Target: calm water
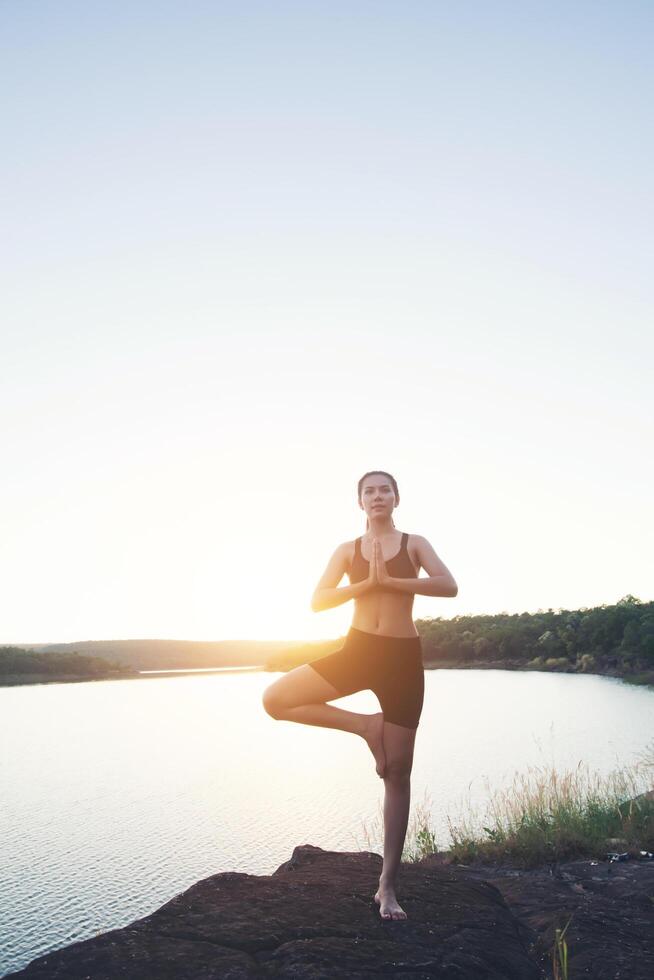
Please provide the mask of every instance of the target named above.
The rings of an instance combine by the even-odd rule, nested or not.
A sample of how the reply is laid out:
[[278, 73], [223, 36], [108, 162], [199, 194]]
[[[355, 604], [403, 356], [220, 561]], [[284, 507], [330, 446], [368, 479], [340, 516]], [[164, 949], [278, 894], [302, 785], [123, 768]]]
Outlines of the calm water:
[[[261, 691], [278, 675], [253, 671], [67, 684], [54, 684], [0, 689], [0, 977], [50, 950], [143, 917], [198, 880], [225, 870], [268, 875], [290, 856], [295, 845], [307, 843], [338, 850], [367, 849], [364, 822], [372, 836], [370, 847], [381, 853], [380, 811], [383, 789], [364, 741], [343, 732], [271, 720], [261, 708]], [[576, 767], [580, 760], [603, 772], [634, 761], [653, 737], [654, 692], [607, 678], [528, 672], [439, 670], [425, 672], [425, 702], [415, 750], [412, 805], [428, 803], [439, 843], [448, 843], [446, 814], [455, 815], [466, 798], [482, 806], [491, 788], [507, 785], [515, 772], [534, 766]], [[360, 692], [336, 704], [365, 712], [380, 710], [372, 692]]]

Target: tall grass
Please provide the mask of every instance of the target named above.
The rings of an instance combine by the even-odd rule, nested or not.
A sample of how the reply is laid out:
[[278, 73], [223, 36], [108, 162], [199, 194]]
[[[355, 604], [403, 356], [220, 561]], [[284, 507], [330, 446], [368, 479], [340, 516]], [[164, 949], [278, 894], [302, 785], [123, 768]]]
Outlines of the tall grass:
[[[608, 850], [654, 850], [654, 748], [653, 742], [634, 764], [620, 768], [606, 775], [593, 772], [582, 761], [572, 770], [558, 772], [552, 767], [532, 767], [525, 773], [515, 773], [511, 786], [491, 792], [485, 813], [480, 816], [465, 802], [457, 819], [448, 816], [449, 848], [441, 853], [447, 861], [465, 863], [478, 861], [503, 862], [525, 867], [578, 857], [605, 858]], [[415, 861], [440, 851], [431, 825], [429, 796], [425, 794], [424, 802], [418, 803], [410, 817], [402, 860]], [[364, 824], [364, 836], [370, 850], [383, 841], [383, 817], [381, 808], [371, 824]]]

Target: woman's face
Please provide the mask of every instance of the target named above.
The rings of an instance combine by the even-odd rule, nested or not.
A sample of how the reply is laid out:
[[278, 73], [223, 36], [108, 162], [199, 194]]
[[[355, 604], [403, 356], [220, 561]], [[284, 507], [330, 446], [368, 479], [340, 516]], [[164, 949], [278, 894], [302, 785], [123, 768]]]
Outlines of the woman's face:
[[392, 485], [386, 476], [382, 474], [374, 474], [365, 478], [361, 491], [361, 505], [369, 518], [382, 516], [390, 517], [397, 503]]

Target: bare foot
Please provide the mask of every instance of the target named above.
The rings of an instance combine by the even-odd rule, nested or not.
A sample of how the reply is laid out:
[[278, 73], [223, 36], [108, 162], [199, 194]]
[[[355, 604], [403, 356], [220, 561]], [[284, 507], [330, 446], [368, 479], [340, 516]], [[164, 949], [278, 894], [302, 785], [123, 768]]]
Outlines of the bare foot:
[[384, 774], [385, 766], [385, 756], [383, 742], [384, 717], [382, 711], [381, 712], [368, 716], [368, 724], [363, 736], [367, 743], [376, 761], [376, 772], [381, 778]]
[[395, 892], [392, 888], [380, 886], [374, 897], [375, 902], [380, 906], [380, 917], [385, 920], [405, 920], [408, 918], [406, 913], [399, 904], [396, 897]]

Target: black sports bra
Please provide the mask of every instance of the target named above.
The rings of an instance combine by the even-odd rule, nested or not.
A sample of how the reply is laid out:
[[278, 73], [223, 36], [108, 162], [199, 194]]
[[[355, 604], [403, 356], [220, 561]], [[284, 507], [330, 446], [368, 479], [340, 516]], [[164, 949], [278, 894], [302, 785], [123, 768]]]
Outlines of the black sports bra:
[[[417, 578], [417, 572], [410, 558], [407, 547], [409, 534], [403, 532], [399, 551], [389, 560], [385, 562], [387, 571], [393, 578]], [[369, 562], [363, 558], [361, 550], [361, 536], [355, 540], [354, 556], [349, 574], [350, 583], [352, 584], [368, 577], [369, 573]]]

